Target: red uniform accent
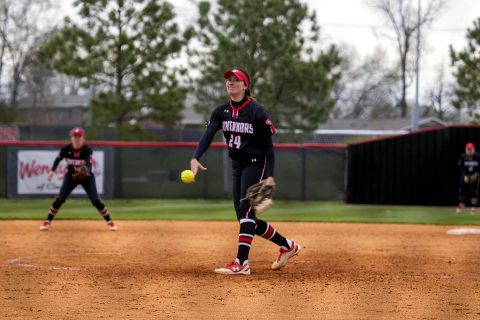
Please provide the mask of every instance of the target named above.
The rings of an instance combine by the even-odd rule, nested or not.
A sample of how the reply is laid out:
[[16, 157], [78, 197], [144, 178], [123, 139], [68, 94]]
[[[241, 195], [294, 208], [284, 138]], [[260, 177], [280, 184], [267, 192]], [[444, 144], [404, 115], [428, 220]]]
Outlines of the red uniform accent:
[[79, 149], [75, 149], [71, 143], [70, 146], [70, 147], [74, 154], [74, 158], [79, 158], [80, 156], [81, 151], [84, 149], [84, 146], [80, 147]]
[[224, 73], [224, 78], [227, 79], [232, 75], [234, 75], [241, 80], [242, 80], [247, 87], [249, 86], [249, 82], [248, 78], [246, 74], [240, 70], [236, 69], [232, 69]]
[[85, 135], [85, 131], [81, 128], [80, 127], [77, 127], [73, 128], [70, 132], [70, 136], [78, 136], [83, 137]]
[[251, 243], [253, 239], [253, 238], [241, 236], [239, 236], [239, 242], [241, 242], [251, 244]]
[[273, 226], [272, 228], [269, 224], [269, 228], [268, 230], [262, 237], [266, 239], [268, 239], [272, 236], [274, 231]]
[[234, 107], [232, 101], [230, 101], [230, 105], [232, 109], [233, 115], [234, 120], [236, 120], [238, 116], [238, 112], [246, 106], [251, 100], [250, 98], [247, 98], [245, 102], [237, 108]]
[[273, 134], [277, 132], [275, 131], [277, 131], [275, 127], [270, 119], [267, 119], [265, 123], [268, 127], [269, 125], [272, 133]]

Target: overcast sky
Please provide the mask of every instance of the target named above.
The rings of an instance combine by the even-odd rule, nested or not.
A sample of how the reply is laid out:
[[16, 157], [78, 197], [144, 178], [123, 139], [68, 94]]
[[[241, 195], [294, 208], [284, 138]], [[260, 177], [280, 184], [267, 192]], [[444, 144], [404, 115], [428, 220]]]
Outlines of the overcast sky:
[[[321, 37], [324, 42], [353, 48], [361, 58], [368, 55], [378, 46], [393, 48], [394, 43], [378, 34], [389, 31], [388, 26], [382, 15], [369, 6], [370, 0], [302, 0], [311, 9], [316, 11], [319, 24], [321, 28]], [[443, 65], [446, 71], [445, 75], [452, 81], [449, 54], [449, 45], [453, 45], [457, 49], [463, 49], [466, 44], [466, 29], [473, 27], [473, 21], [480, 16], [480, 0], [446, 0], [446, 5], [439, 14], [431, 28], [422, 28], [425, 49], [421, 58], [420, 88], [421, 96], [428, 86], [432, 85], [439, 64]], [[187, 21], [194, 18], [196, 11], [194, 3], [198, 0], [171, 0], [178, 10], [179, 15], [184, 15]], [[414, 92], [412, 84], [409, 98], [413, 98]], [[421, 0], [424, 8], [430, 0]], [[415, 6], [419, 0], [411, 0]], [[392, 59], [394, 53], [391, 49]]]
[[[319, 24], [321, 28], [321, 37], [324, 42], [354, 48], [360, 57], [368, 56], [378, 45], [393, 48], [394, 44], [387, 39], [378, 35], [382, 31], [388, 31], [388, 26], [382, 15], [377, 12], [369, 6], [369, 0], [301, 0], [312, 9], [316, 10]], [[453, 45], [457, 49], [463, 49], [466, 44], [466, 30], [473, 26], [473, 21], [480, 16], [480, 0], [445, 0], [446, 4], [430, 29], [422, 28], [422, 33], [426, 41], [424, 45], [426, 49], [421, 58], [421, 94], [434, 81], [437, 66], [443, 63], [447, 76], [451, 78], [452, 70], [449, 66], [449, 44]], [[197, 14], [197, 4], [199, 0], [169, 0], [177, 9], [179, 21], [190, 23], [194, 20]], [[71, 12], [71, 0], [62, 0], [67, 12]], [[421, 0], [423, 8], [431, 0]], [[412, 99], [414, 85], [409, 95]], [[411, 0], [415, 6], [418, 0]]]
[[[393, 46], [392, 42], [385, 38], [377, 36], [375, 30], [382, 31], [387, 26], [381, 15], [371, 8], [366, 0], [304, 0], [308, 5], [317, 12], [318, 21], [322, 29], [322, 37], [326, 40], [333, 43], [343, 43], [355, 47], [359, 55], [370, 54], [377, 44], [384, 46]], [[447, 0], [446, 5], [440, 13], [431, 28], [422, 29], [425, 41], [426, 49], [421, 58], [421, 71], [420, 75], [421, 91], [431, 84], [435, 76], [436, 65], [443, 63], [447, 71], [446, 75], [450, 75], [452, 70], [449, 66], [450, 61], [449, 54], [449, 44], [453, 45], [457, 50], [466, 47], [466, 29], [473, 27], [473, 21], [480, 16], [480, 0]], [[422, 0], [422, 6], [426, 8], [427, 0]], [[417, 0], [413, 0], [413, 4], [417, 5]]]

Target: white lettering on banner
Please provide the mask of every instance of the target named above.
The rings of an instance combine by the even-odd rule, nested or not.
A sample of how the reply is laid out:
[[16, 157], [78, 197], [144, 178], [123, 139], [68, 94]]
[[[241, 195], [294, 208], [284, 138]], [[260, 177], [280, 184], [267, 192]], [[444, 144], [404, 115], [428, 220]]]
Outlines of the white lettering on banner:
[[[19, 150], [17, 154], [17, 190], [18, 194], [26, 195], [49, 194], [56, 194], [59, 192], [64, 176], [68, 169], [68, 165], [64, 158], [56, 169], [56, 174], [51, 181], [47, 181], [47, 175], [52, 165], [54, 160], [58, 154], [58, 151], [37, 150]], [[103, 194], [104, 190], [104, 151], [94, 151], [92, 159], [92, 171], [96, 179], [97, 188], [98, 194]], [[72, 194], [86, 194], [80, 185], [73, 190]], [[79, 161], [83, 163], [83, 160], [76, 160]]]

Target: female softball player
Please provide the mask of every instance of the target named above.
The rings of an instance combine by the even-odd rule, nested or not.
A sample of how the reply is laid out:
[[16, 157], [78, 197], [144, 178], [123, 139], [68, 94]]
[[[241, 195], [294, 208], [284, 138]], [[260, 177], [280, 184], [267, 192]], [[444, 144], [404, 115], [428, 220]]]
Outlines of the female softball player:
[[105, 220], [108, 226], [111, 231], [116, 231], [117, 227], [110, 217], [108, 209], [98, 195], [96, 185], [95, 178], [92, 172], [92, 165], [91, 161], [92, 155], [92, 150], [85, 142], [84, 136], [85, 134], [84, 129], [76, 127], [70, 131], [71, 143], [62, 147], [51, 168], [47, 176], [48, 182], [52, 179], [56, 169], [62, 159], [66, 159], [68, 165], [68, 169], [65, 174], [61, 188], [58, 196], [52, 204], [49, 210], [47, 218], [39, 229], [43, 231], [48, 230], [54, 218], [61, 206], [65, 201], [76, 186], [81, 184], [92, 203], [98, 210]]
[[465, 153], [461, 155], [458, 164], [460, 171], [460, 175], [459, 190], [458, 194], [459, 198], [459, 202], [456, 211], [459, 215], [467, 203], [471, 205], [470, 214], [474, 215], [476, 212], [476, 207], [478, 204], [478, 200], [480, 185], [480, 155], [475, 152], [475, 147], [473, 143], [467, 143], [465, 149]]
[[301, 249], [300, 245], [282, 236], [268, 223], [256, 217], [255, 211], [245, 198], [247, 188], [260, 181], [266, 179], [266, 184], [275, 188], [274, 171], [274, 151], [271, 137], [276, 131], [265, 110], [262, 106], [252, 99], [249, 87], [250, 80], [246, 71], [236, 68], [223, 73], [226, 80], [226, 89], [230, 98], [228, 102], [217, 107], [212, 113], [205, 132], [201, 138], [191, 161], [191, 169], [195, 175], [200, 170], [207, 170], [199, 161], [204, 152], [209, 148], [217, 130], [222, 130], [229, 149], [229, 155], [232, 159], [233, 187], [233, 200], [236, 213], [240, 225], [237, 256], [235, 260], [224, 267], [215, 269], [216, 273], [232, 275], [247, 275], [251, 273], [248, 261], [249, 252], [254, 235], [258, 235], [275, 243], [281, 248], [278, 258], [273, 262], [271, 268], [277, 270], [283, 267], [290, 258], [298, 254]]

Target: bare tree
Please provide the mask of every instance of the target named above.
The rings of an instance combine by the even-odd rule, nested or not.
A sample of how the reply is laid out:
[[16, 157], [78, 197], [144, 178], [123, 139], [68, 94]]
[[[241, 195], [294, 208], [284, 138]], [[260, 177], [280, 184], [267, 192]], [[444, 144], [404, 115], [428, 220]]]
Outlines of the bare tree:
[[8, 7], [6, 2], [1, 4], [0, 5], [0, 59], [0, 100], [1, 102], [2, 92], [3, 92], [2, 87], [3, 72], [4, 68], [5, 60], [6, 48], [7, 44], [3, 36], [6, 31], [7, 27], [8, 17], [8, 11], [9, 7]]
[[33, 51], [43, 34], [52, 27], [54, 20], [49, 18], [54, 8], [52, 0], [1, 0], [0, 5], [0, 77], [4, 77], [8, 66], [9, 82], [9, 106], [15, 109], [16, 106], [23, 74], [25, 70], [28, 58], [28, 54]]
[[373, 110], [381, 106], [383, 111], [394, 111], [395, 100], [391, 98], [398, 79], [395, 71], [386, 67], [387, 64], [385, 51], [381, 48], [377, 48], [372, 54], [359, 61], [356, 52], [349, 52], [347, 48], [343, 50], [342, 55], [344, 58], [342, 68], [343, 72], [341, 82], [336, 91], [337, 101], [338, 101], [333, 115], [338, 118], [370, 118]]
[[415, 57], [412, 50], [415, 46], [415, 37], [418, 31], [418, 26], [422, 27], [431, 25], [444, 5], [446, 0], [430, 0], [424, 8], [419, 22], [417, 24], [417, 7], [412, 4], [413, 0], [370, 0], [372, 7], [383, 15], [387, 22], [393, 29], [394, 37], [385, 35], [390, 39], [395, 42], [399, 61], [399, 69], [401, 85], [401, 95], [399, 103], [402, 117], [407, 116], [408, 104], [407, 106], [406, 95], [408, 87], [411, 83], [411, 79], [414, 71], [414, 63]]
[[35, 108], [46, 105], [46, 101], [51, 92], [52, 82], [55, 76], [55, 72], [49, 69], [44, 65], [38, 62], [35, 56], [35, 51], [28, 54], [25, 60], [25, 65], [23, 73], [23, 79], [21, 89], [23, 96], [30, 98], [29, 101], [31, 103], [31, 107]]
[[431, 111], [441, 120], [447, 120], [448, 114], [455, 111], [451, 103], [454, 95], [453, 90], [453, 85], [446, 84], [444, 65], [440, 63], [437, 67], [436, 78], [434, 82], [433, 86], [426, 90], [426, 95], [429, 101], [429, 105], [425, 112], [427, 113]]

